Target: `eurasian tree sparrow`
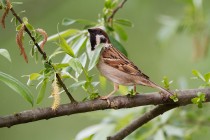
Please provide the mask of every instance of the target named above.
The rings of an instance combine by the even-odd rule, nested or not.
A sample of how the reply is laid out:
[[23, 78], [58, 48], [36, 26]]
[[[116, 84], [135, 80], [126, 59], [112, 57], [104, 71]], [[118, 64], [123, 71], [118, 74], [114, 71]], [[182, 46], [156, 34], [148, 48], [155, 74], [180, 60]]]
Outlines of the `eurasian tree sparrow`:
[[119, 85], [130, 86], [134, 86], [134, 92], [136, 92], [136, 85], [140, 85], [147, 86], [159, 89], [160, 90], [168, 96], [169, 95], [173, 95], [172, 93], [158, 85], [151, 81], [150, 80], [148, 76], [144, 74], [141, 70], [139, 70], [137, 66], [135, 66], [133, 62], [132, 62], [112, 45], [108, 36], [106, 32], [99, 28], [91, 28], [93, 29], [88, 29], [89, 35], [90, 33], [90, 38], [91, 50], [94, 51], [98, 44], [103, 44], [103, 48], [102, 48], [97, 66], [98, 69], [102, 75], [114, 83], [114, 89], [111, 93], [106, 96], [101, 97], [101, 99], [106, 99], [109, 97], [119, 89]]

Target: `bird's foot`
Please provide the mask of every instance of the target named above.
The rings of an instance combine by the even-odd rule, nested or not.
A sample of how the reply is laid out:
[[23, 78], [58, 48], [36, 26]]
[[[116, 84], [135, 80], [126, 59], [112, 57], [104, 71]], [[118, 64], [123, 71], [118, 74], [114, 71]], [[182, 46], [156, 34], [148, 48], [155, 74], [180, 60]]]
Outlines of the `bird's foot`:
[[106, 95], [108, 96], [102, 96], [98, 98], [101, 100], [105, 100], [108, 104], [109, 107], [111, 105], [111, 101], [109, 99], [110, 96]]
[[103, 96], [99, 97], [99, 99], [103, 100], [107, 100], [110, 96]]
[[159, 92], [162, 97], [162, 100], [165, 101], [169, 100], [170, 98], [170, 94], [166, 94], [160, 91], [161, 92]]
[[129, 93], [125, 96], [129, 97], [133, 97], [141, 93], [136, 92], [135, 93], [131, 93], [133, 94]]

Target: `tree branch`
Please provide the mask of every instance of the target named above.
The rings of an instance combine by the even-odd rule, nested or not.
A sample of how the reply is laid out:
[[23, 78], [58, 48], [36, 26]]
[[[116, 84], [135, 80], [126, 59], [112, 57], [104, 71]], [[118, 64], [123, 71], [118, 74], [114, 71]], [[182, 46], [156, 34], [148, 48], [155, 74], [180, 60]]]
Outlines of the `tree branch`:
[[118, 10], [123, 7], [123, 6], [127, 0], [122, 0], [122, 2], [114, 9], [112, 13], [109, 17], [107, 21], [110, 22], [111, 22]]
[[0, 127], [10, 127], [14, 125], [32, 122], [44, 119], [48, 119], [66, 115], [70, 115], [80, 113], [89, 112], [98, 110], [111, 109], [130, 108], [139, 106], [154, 105], [159, 105], [163, 104], [168, 105], [168, 104], [175, 105], [183, 106], [188, 104], [192, 104], [191, 99], [195, 97], [196, 97], [198, 92], [202, 92], [205, 93], [206, 97], [206, 102], [210, 102], [210, 88], [206, 88], [204, 89], [195, 89], [185, 90], [177, 92], [178, 97], [179, 101], [175, 103], [171, 100], [164, 101], [158, 92], [147, 94], [140, 94], [133, 97], [125, 96], [118, 96], [110, 97], [108, 101], [104, 100], [97, 99], [95, 100], [78, 103], [72, 104], [68, 104], [60, 105], [58, 109], [54, 112], [50, 107], [44, 108], [40, 108], [32, 110], [29, 110], [14, 114], [6, 116], [0, 117]]
[[151, 120], [164, 113], [179, 106], [178, 104], [170, 104], [166, 105], [159, 105], [150, 111], [146, 113], [142, 116], [138, 118], [122, 129], [112, 136], [108, 137], [107, 136], [107, 140], [121, 140], [132, 133], [133, 132], [137, 129], [145, 124]]

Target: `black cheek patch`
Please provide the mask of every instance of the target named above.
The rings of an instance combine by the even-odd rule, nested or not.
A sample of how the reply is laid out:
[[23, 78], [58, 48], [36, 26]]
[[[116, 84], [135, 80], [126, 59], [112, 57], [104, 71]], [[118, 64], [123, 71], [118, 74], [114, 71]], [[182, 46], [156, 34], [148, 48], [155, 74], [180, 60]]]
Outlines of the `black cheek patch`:
[[96, 48], [91, 46], [91, 51], [96, 50], [94, 49]]
[[92, 51], [95, 50], [96, 41], [94, 36], [90, 36], [90, 40], [91, 48]]
[[100, 38], [100, 43], [106, 43], [106, 41], [107, 43], [106, 38]]

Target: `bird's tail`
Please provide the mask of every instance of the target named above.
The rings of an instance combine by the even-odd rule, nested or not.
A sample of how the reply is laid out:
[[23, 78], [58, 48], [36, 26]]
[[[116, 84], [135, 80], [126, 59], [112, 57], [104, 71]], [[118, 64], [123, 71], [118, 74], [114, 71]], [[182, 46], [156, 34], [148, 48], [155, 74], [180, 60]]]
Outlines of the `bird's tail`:
[[174, 94], [168, 90], [158, 85], [151, 81], [150, 80], [151, 85], [155, 88], [159, 89], [160, 90], [164, 93], [169, 94], [171, 96], [175, 95]]
[[150, 87], [156, 88], [160, 90], [165, 94], [167, 94], [171, 96], [175, 95], [174, 94], [168, 90], [160, 86], [153, 82], [148, 79], [147, 78], [148, 82], [147, 80], [148, 85], [146, 86], [152, 86]]

